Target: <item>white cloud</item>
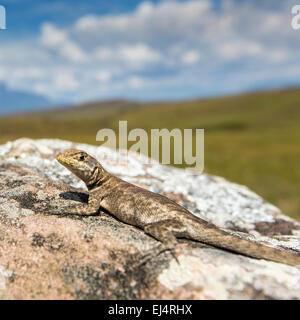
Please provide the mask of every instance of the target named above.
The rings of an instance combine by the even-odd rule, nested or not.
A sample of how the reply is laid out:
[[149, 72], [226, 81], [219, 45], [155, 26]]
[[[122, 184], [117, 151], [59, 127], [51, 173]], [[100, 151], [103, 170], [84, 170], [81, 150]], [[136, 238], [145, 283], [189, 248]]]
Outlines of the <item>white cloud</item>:
[[100, 71], [95, 74], [95, 79], [101, 82], [109, 82], [111, 80], [112, 76], [111, 72], [110, 72], [106, 70], [102, 70], [104, 71]]
[[141, 88], [144, 84], [144, 80], [142, 78], [135, 76], [130, 77], [127, 81], [127, 83], [128, 83], [130, 87], [135, 88]]
[[103, 60], [109, 60], [113, 58], [115, 51], [110, 48], [106, 47], [97, 47], [94, 52], [94, 56], [96, 59]]
[[200, 1], [189, 1], [185, 2], [165, 1], [155, 5], [148, 1], [140, 4], [134, 12], [124, 14], [100, 16], [90, 15], [84, 16], [77, 21], [74, 25], [73, 31], [77, 39], [79, 39], [86, 45], [91, 45], [92, 41], [104, 45], [115, 43], [119, 43], [121, 40], [129, 44], [142, 43], [146, 42], [151, 47], [159, 45], [172, 45], [177, 38], [187, 37], [187, 40], [197, 39], [199, 34], [199, 28], [207, 22], [207, 16], [211, 7], [211, 2], [206, 0]]
[[240, 57], [251, 56], [258, 56], [264, 54], [264, 50], [262, 46], [259, 42], [239, 40], [234, 42], [234, 41], [230, 42], [222, 43], [219, 48], [219, 52], [220, 56], [225, 58], [228, 59], [236, 59]]
[[75, 43], [70, 40], [66, 31], [59, 30], [54, 26], [48, 23], [47, 23], [42, 26], [40, 41], [42, 45], [46, 48], [54, 51], [59, 53], [62, 57], [72, 62], [82, 62], [86, 60], [86, 56], [82, 49]]
[[94, 55], [97, 59], [107, 61], [111, 61], [115, 60], [123, 62], [133, 66], [136, 65], [142, 65], [153, 62], [157, 62], [161, 59], [160, 53], [154, 50], [145, 44], [143, 43], [139, 43], [132, 45], [122, 44], [114, 48], [104, 47], [99, 47], [95, 49]]
[[157, 4], [147, 1], [141, 3], [134, 11], [122, 14], [94, 15], [83, 16], [73, 23], [64, 28], [48, 23], [42, 24], [39, 37], [19, 40], [1, 45], [0, 79], [11, 88], [37, 92], [59, 101], [75, 101], [117, 96], [134, 96], [138, 90], [146, 98], [157, 98], [163, 95], [176, 97], [224, 92], [255, 87], [258, 83], [267, 84], [277, 79], [279, 83], [288, 83], [297, 81], [298, 73], [287, 71], [300, 69], [300, 50], [299, 33], [290, 28], [289, 6], [292, 2], [288, 1], [281, 5], [258, 5], [257, 1], [249, 2], [221, 1], [218, 10], [214, 8], [212, 0], [191, 1], [162, 1]]
[[59, 48], [66, 40], [67, 42], [67, 33], [63, 31], [59, 30], [50, 24], [48, 23], [47, 23], [42, 26], [41, 35], [41, 42], [45, 47], [52, 48]]
[[131, 64], [136, 64], [159, 61], [158, 60], [160, 59], [160, 54], [146, 45], [142, 43], [138, 43], [140, 44], [132, 45], [123, 45], [120, 47], [119, 54], [122, 59], [130, 63]]
[[62, 70], [57, 72], [56, 73], [54, 79], [54, 85], [56, 89], [56, 90], [63, 91], [73, 91], [73, 90], [78, 88], [79, 84], [72, 73], [68, 72], [69, 71], [65, 72]]
[[197, 63], [199, 61], [200, 57], [199, 53], [195, 50], [190, 50], [186, 52], [182, 55], [182, 62], [187, 65], [191, 65]]
[[12, 77], [16, 79], [23, 80], [32, 79], [37, 80], [42, 79], [44, 74], [42, 70], [36, 67], [22, 67], [14, 70], [12, 70]]

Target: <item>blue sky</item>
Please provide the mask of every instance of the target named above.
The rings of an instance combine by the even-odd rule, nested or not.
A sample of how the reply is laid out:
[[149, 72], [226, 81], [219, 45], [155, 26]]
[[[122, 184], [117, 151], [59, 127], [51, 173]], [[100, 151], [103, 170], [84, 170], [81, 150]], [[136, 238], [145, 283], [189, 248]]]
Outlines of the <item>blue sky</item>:
[[21, 91], [40, 95], [50, 100], [52, 104], [78, 103], [96, 99], [126, 98], [144, 100], [181, 99], [228, 94], [251, 90], [300, 85], [300, 30], [291, 29], [291, 7], [297, 3], [293, 1], [267, 0], [263, 1], [205, 0], [158, 0], [154, 1], [122, 0], [74, 1], [0, 0], [0, 4], [5, 6], [7, 13], [7, 30], [0, 30], [0, 84], [10, 90]]

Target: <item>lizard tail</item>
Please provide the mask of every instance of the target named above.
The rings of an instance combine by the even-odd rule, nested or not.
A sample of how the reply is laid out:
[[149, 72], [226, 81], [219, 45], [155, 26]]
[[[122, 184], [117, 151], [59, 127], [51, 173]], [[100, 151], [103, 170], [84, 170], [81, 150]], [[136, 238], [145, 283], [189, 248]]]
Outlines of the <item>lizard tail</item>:
[[203, 222], [195, 224], [194, 223], [188, 224], [188, 230], [189, 238], [195, 240], [202, 242], [221, 248], [227, 249], [234, 252], [240, 253], [247, 256], [269, 260], [294, 266], [300, 265], [300, 252], [294, 251], [293, 250], [276, 248], [252, 241], [241, 238], [238, 236], [230, 234], [223, 230], [219, 229], [214, 225], [205, 221]]

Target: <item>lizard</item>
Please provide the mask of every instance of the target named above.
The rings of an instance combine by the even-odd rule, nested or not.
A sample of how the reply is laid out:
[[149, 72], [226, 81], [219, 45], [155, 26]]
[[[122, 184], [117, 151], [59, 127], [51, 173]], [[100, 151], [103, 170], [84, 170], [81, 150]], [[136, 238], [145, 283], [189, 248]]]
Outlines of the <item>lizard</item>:
[[200, 242], [247, 256], [255, 258], [269, 260], [290, 265], [300, 265], [300, 252], [290, 249], [274, 248], [230, 233], [205, 220], [198, 217], [174, 201], [160, 194], [155, 193], [125, 181], [107, 171], [103, 167], [95, 158], [83, 151], [75, 149], [68, 149], [56, 156], [59, 163], [68, 169], [84, 182], [89, 192], [88, 203], [78, 203], [67, 208], [67, 214], [72, 214], [84, 216], [97, 215], [101, 209], [124, 223], [137, 227], [160, 242], [158, 246], [143, 256], [155, 256], [167, 250], [174, 251], [178, 238], [184, 238]]

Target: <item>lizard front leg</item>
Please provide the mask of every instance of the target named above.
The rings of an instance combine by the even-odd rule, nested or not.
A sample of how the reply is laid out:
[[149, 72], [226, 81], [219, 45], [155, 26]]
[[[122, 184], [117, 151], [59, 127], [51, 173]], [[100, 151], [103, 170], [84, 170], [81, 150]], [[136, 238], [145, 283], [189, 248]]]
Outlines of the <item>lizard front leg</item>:
[[63, 206], [62, 207], [53, 209], [54, 208], [46, 209], [52, 214], [58, 214], [56, 215], [65, 214], [87, 216], [95, 215], [97, 214], [100, 207], [100, 203], [99, 196], [94, 195], [91, 191], [89, 195], [88, 203], [77, 203], [73, 205]]
[[66, 208], [66, 212], [65, 210], [64, 213], [69, 214], [85, 216], [96, 215], [98, 212], [100, 206], [99, 204], [99, 200], [96, 196], [95, 198], [91, 192], [89, 196], [88, 204], [83, 203], [79, 204]]

